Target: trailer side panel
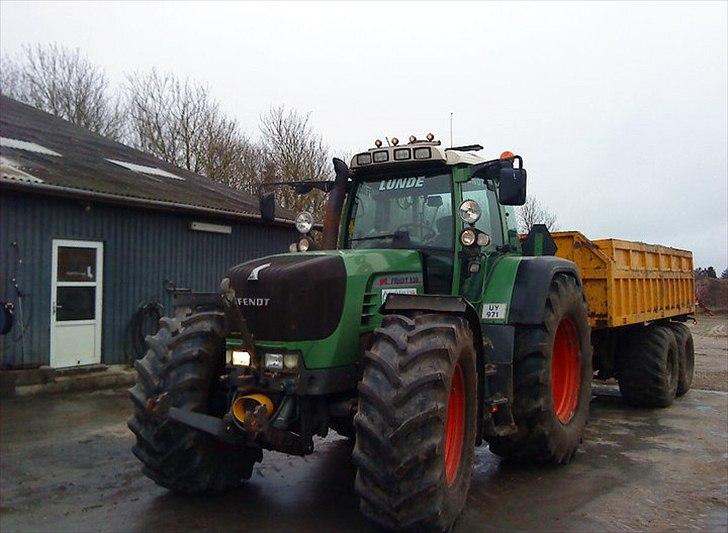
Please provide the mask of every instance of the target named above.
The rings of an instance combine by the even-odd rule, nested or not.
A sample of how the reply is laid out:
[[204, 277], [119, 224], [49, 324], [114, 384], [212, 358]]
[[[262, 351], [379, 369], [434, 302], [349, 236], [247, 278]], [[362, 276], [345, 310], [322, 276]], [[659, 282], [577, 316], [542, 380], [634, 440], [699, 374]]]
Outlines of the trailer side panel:
[[592, 328], [615, 327], [692, 314], [695, 310], [692, 252], [659, 245], [613, 239], [607, 239], [591, 241], [579, 232], [557, 232], [552, 235], [558, 247], [556, 255], [574, 261], [580, 269], [589, 306], [589, 315]]

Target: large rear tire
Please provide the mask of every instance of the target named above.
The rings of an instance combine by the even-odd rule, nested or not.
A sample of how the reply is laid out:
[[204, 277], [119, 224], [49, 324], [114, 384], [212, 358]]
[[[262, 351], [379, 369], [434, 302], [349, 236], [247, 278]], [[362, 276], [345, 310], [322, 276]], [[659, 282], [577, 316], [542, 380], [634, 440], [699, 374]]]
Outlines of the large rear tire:
[[681, 397], [690, 390], [693, 378], [694, 370], [694, 345], [691, 331], [685, 323], [675, 322], [671, 322], [668, 324], [675, 336], [678, 347], [678, 382], [676, 392], [676, 397]]
[[464, 505], [471, 478], [477, 422], [477, 404], [476, 355], [472, 333], [466, 320], [455, 315], [423, 314], [412, 318], [401, 315], [387, 315], [376, 332], [371, 349], [365, 353], [363, 378], [359, 386], [359, 407], [355, 417], [356, 441], [353, 457], [358, 468], [355, 486], [360, 498], [360, 507], [363, 514], [386, 528], [441, 531], [451, 527]]
[[537, 326], [519, 326], [516, 331], [514, 366], [514, 394], [513, 415], [517, 430], [512, 435], [488, 437], [490, 450], [497, 455], [513, 461], [531, 463], [554, 463], [565, 464], [571, 461], [577, 450], [588, 418], [591, 395], [592, 365], [592, 351], [586, 301], [581, 288], [573, 276], [559, 275], [553, 279], [546, 302], [543, 323]]
[[679, 369], [678, 345], [674, 332], [667, 326], [655, 324], [637, 328], [629, 334], [624, 351], [618, 355], [617, 377], [622, 396], [628, 404], [638, 407], [669, 407], [673, 402], [677, 393]]
[[184, 318], [161, 318], [159, 331], [152, 337], [147, 337], [148, 350], [144, 358], [136, 361], [137, 382], [129, 391], [135, 412], [127, 424], [138, 440], [131, 451], [143, 464], [143, 473], [160, 485], [174, 491], [188, 493], [210, 490], [219, 491], [236, 486], [250, 477], [254, 463], [262, 459], [262, 451], [255, 449], [228, 445], [211, 436], [170, 420], [153, 415], [147, 407], [149, 401], [166, 392], [173, 407], [191, 411], [219, 415], [212, 392], [214, 382], [222, 371], [224, 347], [223, 314], [218, 312], [203, 312]]

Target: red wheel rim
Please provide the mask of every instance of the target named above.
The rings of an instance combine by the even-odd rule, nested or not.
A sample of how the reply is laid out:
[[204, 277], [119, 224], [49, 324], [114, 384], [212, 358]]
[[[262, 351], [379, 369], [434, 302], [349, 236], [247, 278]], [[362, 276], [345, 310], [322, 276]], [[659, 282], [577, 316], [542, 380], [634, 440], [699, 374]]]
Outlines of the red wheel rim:
[[454, 370], [449, 396], [445, 432], [444, 462], [446, 479], [449, 486], [453, 484], [456, 478], [459, 467], [464, 437], [465, 415], [465, 397], [464, 382], [461, 368], [458, 363]]
[[579, 356], [579, 346], [576, 328], [570, 319], [566, 318], [560, 322], [555, 336], [551, 371], [553, 405], [554, 413], [561, 423], [566, 424], [573, 418], [578, 402], [580, 387], [581, 366]]

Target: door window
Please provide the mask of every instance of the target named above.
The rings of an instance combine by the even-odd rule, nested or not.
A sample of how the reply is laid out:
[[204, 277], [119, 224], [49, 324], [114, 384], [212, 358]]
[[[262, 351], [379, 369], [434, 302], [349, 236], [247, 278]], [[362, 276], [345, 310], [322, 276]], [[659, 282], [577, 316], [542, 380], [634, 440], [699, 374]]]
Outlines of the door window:
[[96, 248], [90, 248], [70, 247], [60, 246], [58, 250], [57, 281], [62, 282], [90, 282], [95, 281], [96, 273]]
[[56, 321], [85, 320], [92, 320], [95, 318], [96, 298], [96, 286], [88, 287], [61, 286], [57, 288], [56, 310], [57, 308]]

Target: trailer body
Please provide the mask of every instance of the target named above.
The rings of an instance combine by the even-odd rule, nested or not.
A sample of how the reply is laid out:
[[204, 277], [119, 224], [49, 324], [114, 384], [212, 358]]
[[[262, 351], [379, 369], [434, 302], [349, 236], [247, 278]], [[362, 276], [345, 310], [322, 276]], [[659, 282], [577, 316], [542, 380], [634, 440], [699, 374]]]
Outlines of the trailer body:
[[558, 248], [556, 255], [574, 262], [579, 266], [589, 307], [589, 321], [593, 330], [626, 326], [661, 320], [682, 318], [695, 312], [693, 265], [692, 252], [659, 245], [615, 239], [590, 240], [578, 231], [554, 232], [552, 236]]

